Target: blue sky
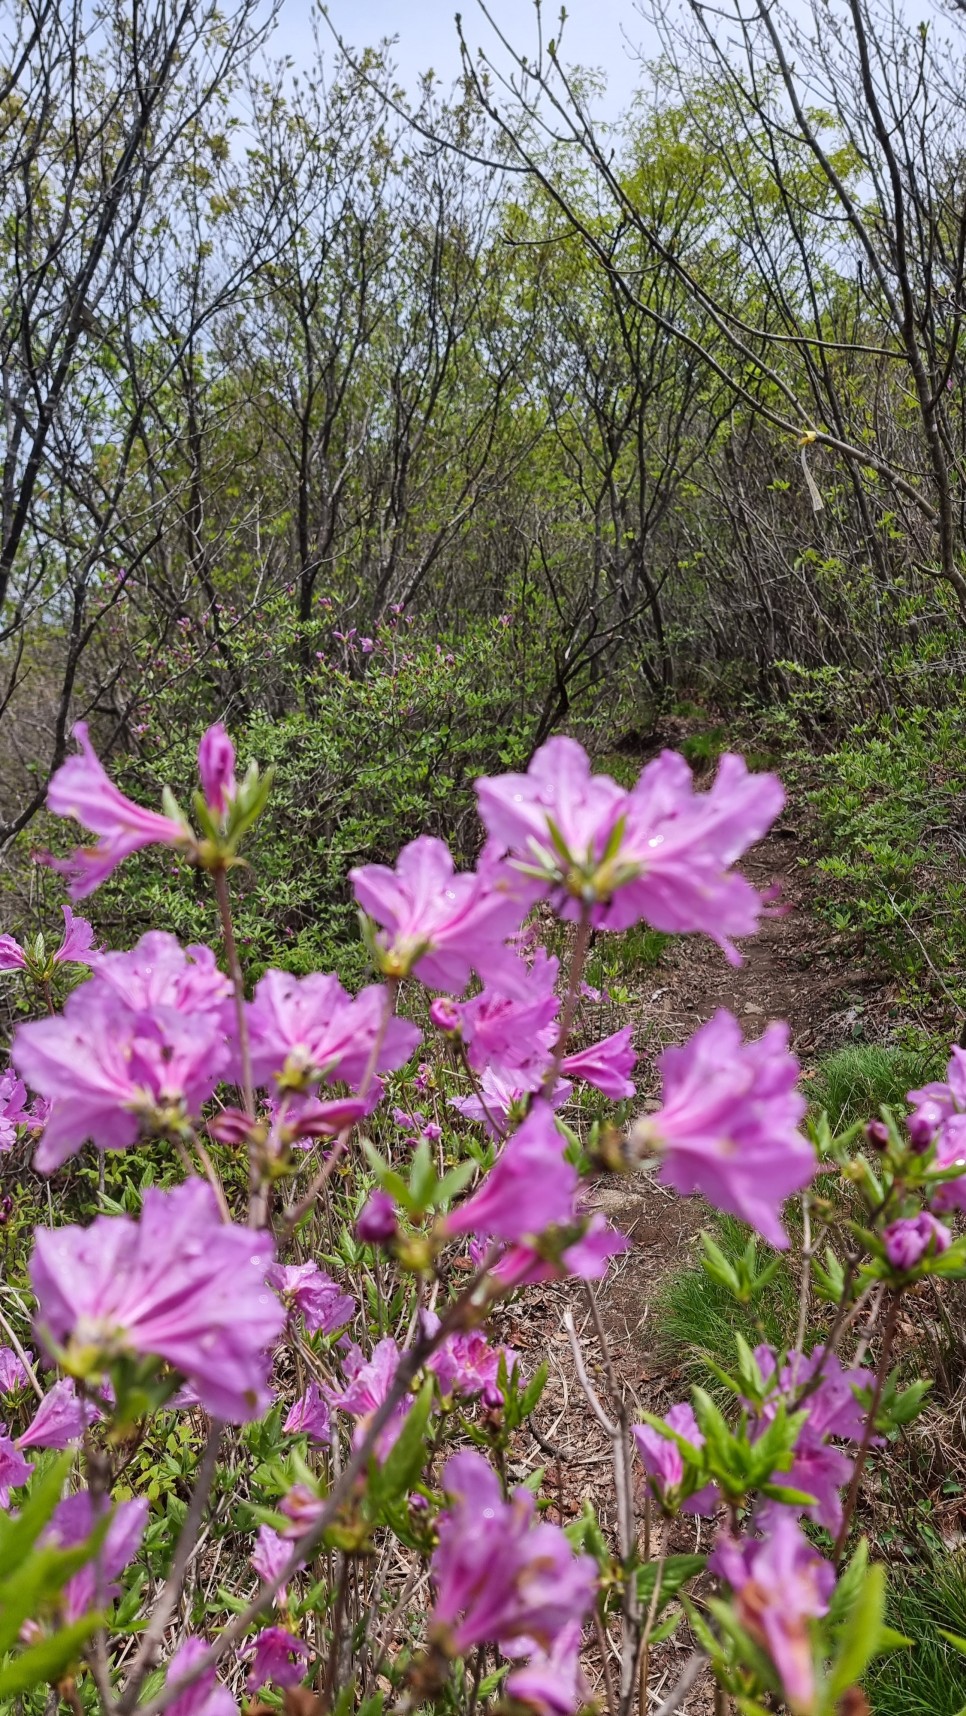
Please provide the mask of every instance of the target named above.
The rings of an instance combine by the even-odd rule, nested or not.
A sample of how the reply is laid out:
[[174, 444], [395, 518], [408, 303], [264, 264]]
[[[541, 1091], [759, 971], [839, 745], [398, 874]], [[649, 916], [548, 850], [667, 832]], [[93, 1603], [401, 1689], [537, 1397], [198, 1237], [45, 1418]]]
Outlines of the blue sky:
[[[459, 73], [459, 55], [453, 15], [461, 10], [467, 37], [473, 44], [492, 41], [488, 27], [474, 0], [329, 0], [329, 13], [336, 28], [355, 48], [370, 45], [387, 36], [399, 38], [396, 50], [400, 80], [411, 88], [420, 73], [431, 66], [447, 84]], [[567, 0], [567, 21], [563, 42], [567, 62], [602, 67], [608, 78], [608, 105], [622, 106], [637, 85], [637, 72], [625, 37], [655, 52], [654, 38], [634, 8], [633, 0]], [[311, 42], [311, 0], [285, 0], [273, 43], [274, 51], [290, 53], [297, 64], [308, 53]], [[511, 41], [523, 51], [532, 51], [536, 41], [533, 11], [528, 0], [488, 0], [490, 9]], [[559, 0], [544, 0], [544, 34], [556, 34]]]

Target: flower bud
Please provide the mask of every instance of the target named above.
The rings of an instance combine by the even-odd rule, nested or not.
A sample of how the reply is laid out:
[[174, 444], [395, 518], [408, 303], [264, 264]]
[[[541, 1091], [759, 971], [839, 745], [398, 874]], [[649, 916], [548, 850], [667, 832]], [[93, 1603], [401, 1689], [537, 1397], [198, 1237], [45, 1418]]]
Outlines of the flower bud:
[[435, 1028], [448, 1035], [455, 1038], [461, 1034], [461, 1009], [457, 1003], [448, 996], [438, 996], [430, 1002], [429, 1012], [431, 1021]]
[[888, 1147], [890, 1138], [888, 1126], [881, 1119], [872, 1119], [867, 1124], [865, 1130], [866, 1141], [873, 1149], [885, 1151]]
[[208, 728], [200, 741], [198, 753], [198, 768], [203, 794], [209, 809], [217, 816], [224, 815], [236, 793], [234, 747], [223, 725], [217, 723]]
[[392, 1198], [387, 1193], [377, 1190], [372, 1193], [356, 1222], [356, 1236], [364, 1242], [375, 1245], [386, 1245], [395, 1237], [398, 1230], [395, 1208]]

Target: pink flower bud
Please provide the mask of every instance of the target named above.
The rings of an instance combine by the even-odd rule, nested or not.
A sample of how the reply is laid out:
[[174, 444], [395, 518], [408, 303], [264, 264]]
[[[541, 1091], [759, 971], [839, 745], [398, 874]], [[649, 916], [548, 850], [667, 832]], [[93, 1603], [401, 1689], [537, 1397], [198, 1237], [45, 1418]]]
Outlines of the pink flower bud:
[[198, 752], [198, 768], [203, 794], [209, 808], [217, 817], [225, 814], [236, 794], [234, 747], [223, 725], [216, 723], [207, 729], [200, 742]]

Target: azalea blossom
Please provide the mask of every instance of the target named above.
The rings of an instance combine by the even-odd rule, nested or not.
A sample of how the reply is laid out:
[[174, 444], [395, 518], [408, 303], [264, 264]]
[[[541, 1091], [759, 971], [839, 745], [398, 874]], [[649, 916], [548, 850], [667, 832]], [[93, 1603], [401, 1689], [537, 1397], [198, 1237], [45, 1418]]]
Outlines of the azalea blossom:
[[[29, 1381], [28, 1373], [22, 1360], [14, 1350], [5, 1346], [0, 1346], [0, 1394], [10, 1393], [28, 1385]], [[34, 1361], [33, 1354], [26, 1348], [26, 1357], [32, 1365]]]
[[525, 774], [508, 774], [476, 782], [481, 817], [491, 839], [552, 903], [561, 916], [573, 919], [586, 913], [594, 927], [623, 931], [642, 919], [662, 932], [705, 932], [737, 963], [731, 940], [754, 932], [762, 909], [761, 896], [732, 866], [769, 828], [784, 806], [784, 792], [776, 776], [750, 775], [741, 757], [723, 756], [713, 788], [697, 794], [685, 759], [667, 750], [647, 766], [629, 793], [604, 774], [592, 774], [586, 753], [576, 741], [560, 735], [537, 750]]
[[376, 1245], [387, 1245], [396, 1235], [398, 1228], [395, 1206], [391, 1195], [380, 1190], [373, 1190], [356, 1221], [356, 1236], [365, 1243]]
[[588, 1048], [565, 1057], [561, 1063], [560, 1072], [567, 1077], [581, 1079], [591, 1084], [612, 1101], [624, 1100], [635, 1095], [636, 1088], [629, 1075], [636, 1062], [636, 1055], [632, 1045], [633, 1027], [627, 1026]]
[[494, 984], [486, 985], [478, 994], [463, 1002], [448, 1004], [454, 1008], [470, 1065], [479, 1073], [496, 1063], [502, 1068], [526, 1067], [535, 1062], [539, 1070], [531, 1088], [537, 1088], [549, 1061], [557, 1034], [555, 1023], [561, 1005], [554, 989], [559, 973], [559, 961], [539, 948], [530, 967], [517, 960], [511, 994]]
[[588, 1555], [575, 1556], [561, 1528], [536, 1519], [536, 1498], [525, 1488], [516, 1488], [510, 1502], [505, 1502], [498, 1476], [479, 1453], [461, 1452], [450, 1457], [443, 1472], [443, 1488], [453, 1501], [438, 1523], [438, 1544], [430, 1564], [437, 1597], [428, 1625], [432, 1642], [452, 1656], [465, 1656], [476, 1644], [491, 1642], [508, 1655], [550, 1650], [562, 1631], [575, 1622], [581, 1624], [592, 1606], [596, 1584], [596, 1565]]
[[15, 1442], [6, 1435], [6, 1425], [0, 1423], [0, 1508], [9, 1509], [11, 1491], [18, 1488], [26, 1482], [34, 1468], [32, 1464], [24, 1460]]
[[543, 1237], [538, 1248], [522, 1244], [507, 1246], [491, 1272], [507, 1289], [575, 1276], [587, 1280], [603, 1279], [612, 1258], [625, 1252], [630, 1245], [626, 1237], [611, 1226], [598, 1211], [587, 1218], [580, 1218], [576, 1211], [571, 1230]]
[[270, 1683], [283, 1688], [299, 1686], [303, 1678], [309, 1658], [308, 1648], [286, 1628], [272, 1626], [261, 1631], [251, 1645], [252, 1665], [246, 1681], [247, 1690], [253, 1692]]
[[[532, 1062], [526, 1067], [488, 1066], [479, 1077], [478, 1088], [468, 1095], [449, 1097], [449, 1104], [465, 1118], [482, 1125], [489, 1136], [495, 1139], [503, 1139], [516, 1110], [522, 1111], [532, 1094], [539, 1089], [548, 1063], [541, 1058], [539, 1063]], [[556, 1110], [568, 1100], [572, 1087], [568, 1081], [558, 1078], [549, 1097], [544, 1099]]]
[[636, 1124], [631, 1137], [635, 1144], [658, 1149], [662, 1158], [659, 1179], [682, 1194], [701, 1193], [714, 1207], [742, 1218], [775, 1247], [786, 1248], [788, 1241], [779, 1216], [786, 1197], [810, 1183], [817, 1168], [814, 1149], [798, 1130], [807, 1103], [796, 1087], [800, 1064], [788, 1050], [788, 1026], [772, 1023], [758, 1041], [744, 1042], [738, 1020], [721, 1008], [683, 1046], [666, 1049], [658, 1061], [663, 1083], [661, 1108]]
[[[352, 1368], [352, 1372], [346, 1388], [341, 1391], [329, 1391], [328, 1396], [331, 1406], [352, 1416], [356, 1421], [352, 1442], [356, 1446], [365, 1439], [372, 1419], [389, 1395], [402, 1356], [394, 1340], [388, 1336], [377, 1343], [370, 1360]], [[384, 1459], [397, 1439], [412, 1402], [407, 1396], [398, 1401], [377, 1439], [376, 1450], [380, 1459]]]
[[517, 1703], [525, 1705], [538, 1716], [569, 1716], [591, 1702], [591, 1690], [580, 1668], [580, 1654], [582, 1631], [581, 1622], [573, 1621], [563, 1627], [547, 1652], [536, 1651], [523, 1667], [514, 1668], [507, 1678], [505, 1688], [507, 1695]]
[[948, 1228], [928, 1211], [920, 1211], [916, 1216], [898, 1219], [884, 1228], [881, 1236], [889, 1263], [894, 1269], [904, 1272], [914, 1270], [925, 1257], [938, 1255], [952, 1244], [952, 1236]]
[[[64, 1586], [61, 1602], [63, 1618], [68, 1625], [94, 1608], [104, 1607], [121, 1594], [117, 1579], [137, 1553], [147, 1520], [149, 1502], [140, 1498], [119, 1503], [113, 1509], [106, 1534], [96, 1554]], [[96, 1508], [89, 1490], [80, 1490], [58, 1504], [40, 1541], [57, 1548], [73, 1548], [89, 1538], [108, 1505], [102, 1501]]]
[[268, 1403], [269, 1348], [284, 1327], [284, 1311], [265, 1280], [273, 1258], [271, 1237], [222, 1221], [213, 1192], [207, 1184], [194, 1178], [169, 1191], [147, 1189], [139, 1222], [125, 1217], [99, 1217], [88, 1227], [37, 1228], [29, 1275], [37, 1302], [37, 1334], [48, 1348], [59, 1349], [64, 1367], [87, 1375], [124, 1355], [160, 1357], [192, 1384], [200, 1401], [215, 1417], [241, 1423], [261, 1415]]
[[135, 1013], [107, 988], [95, 979], [71, 992], [61, 1015], [29, 1021], [17, 1029], [10, 1053], [15, 1066], [30, 1086], [53, 1103], [34, 1160], [39, 1172], [52, 1173], [89, 1138], [101, 1149], [125, 1149], [141, 1136], [180, 1128], [185, 1119], [195, 1119], [225, 1072], [229, 1051], [216, 1021], [197, 1014], [187, 1017], [170, 1006], [158, 1006], [149, 1012]]
[[[255, 1547], [250, 1556], [251, 1565], [261, 1583], [271, 1583], [287, 1564], [291, 1553], [291, 1545], [270, 1526], [263, 1524], [258, 1531]], [[283, 1584], [276, 1590], [275, 1599], [283, 1607], [287, 1600], [286, 1588]]]
[[268, 1280], [288, 1308], [300, 1312], [307, 1332], [329, 1335], [345, 1325], [356, 1314], [357, 1306], [353, 1296], [343, 1293], [337, 1282], [312, 1261], [297, 1265], [284, 1265], [273, 1263], [268, 1273]]
[[44, 1397], [28, 1429], [17, 1440], [18, 1448], [35, 1447], [51, 1449], [64, 1449], [80, 1441], [86, 1427], [101, 1416], [93, 1403], [81, 1400], [77, 1393], [74, 1381], [70, 1377], [58, 1381]]
[[826, 1614], [835, 1579], [834, 1567], [820, 1556], [804, 1536], [793, 1517], [785, 1508], [768, 1508], [766, 1536], [740, 1540], [723, 1535], [709, 1561], [709, 1569], [731, 1585], [739, 1621], [770, 1658], [779, 1676], [785, 1697], [794, 1716], [809, 1716], [814, 1704], [815, 1676], [809, 1621]]
[[966, 1051], [954, 1044], [948, 1065], [946, 1082], [936, 1081], [908, 1093], [908, 1101], [916, 1106], [908, 1124], [914, 1147], [924, 1150], [935, 1144], [934, 1168], [946, 1171], [962, 1165], [962, 1172], [959, 1176], [937, 1183], [931, 1199], [932, 1208], [938, 1213], [966, 1209]]
[[866, 1423], [854, 1390], [870, 1383], [870, 1374], [862, 1368], [845, 1369], [836, 1355], [817, 1345], [807, 1357], [793, 1351], [779, 1372], [775, 1353], [765, 1344], [755, 1349], [755, 1358], [764, 1381], [772, 1383], [751, 1433], [755, 1435], [771, 1424], [780, 1403], [790, 1411], [807, 1410], [807, 1417], [796, 1438], [790, 1467], [774, 1474], [774, 1481], [814, 1497], [814, 1502], [800, 1511], [832, 1533], [838, 1532], [843, 1517], [842, 1490], [852, 1476], [853, 1457], [836, 1443], [861, 1441]]
[[[519, 1363], [519, 1354], [507, 1347], [491, 1347], [480, 1329], [451, 1334], [436, 1348], [427, 1361], [428, 1368], [436, 1375], [442, 1396], [482, 1397], [487, 1406], [498, 1406], [504, 1402], [497, 1378], [502, 1358], [508, 1378]], [[434, 1335], [440, 1327], [440, 1319], [434, 1312], [424, 1311], [420, 1320], [425, 1335]]]
[[[216, 1668], [212, 1665], [198, 1674], [192, 1683], [168, 1705], [167, 1716], [238, 1716], [238, 1706], [228, 1690], [217, 1681]], [[209, 1648], [204, 1640], [190, 1636], [173, 1655], [168, 1665], [166, 1679], [167, 1685], [173, 1686], [190, 1671]]]
[[504, 1146], [477, 1192], [443, 1218], [443, 1230], [449, 1235], [472, 1233], [510, 1241], [522, 1241], [554, 1225], [565, 1226], [572, 1220], [578, 1179], [575, 1168], [564, 1159], [564, 1141], [556, 1127], [549, 1105], [539, 1102]]
[[[135, 1013], [152, 1012], [158, 1008], [170, 1008], [187, 1016], [204, 1015], [217, 1022], [224, 1031], [234, 1030], [231, 979], [219, 969], [213, 949], [203, 944], [193, 944], [183, 947], [176, 937], [168, 932], [153, 930], [143, 935], [134, 947], [126, 951], [102, 953], [96, 958], [94, 982], [109, 989]], [[88, 987], [82, 992], [89, 996], [97, 992]]]
[[30, 1124], [33, 1117], [27, 1105], [27, 1092], [25, 1084], [9, 1070], [0, 1075], [0, 1152], [9, 1151], [16, 1142], [19, 1127]]
[[223, 725], [216, 722], [207, 729], [199, 744], [198, 755], [198, 770], [203, 795], [209, 810], [217, 817], [224, 816], [236, 794], [234, 746]]
[[[631, 1425], [631, 1432], [643, 1465], [658, 1499], [673, 1508], [685, 1473], [684, 1457], [675, 1441], [646, 1424]], [[705, 1442], [689, 1403], [681, 1403], [670, 1407], [663, 1421], [694, 1448], [700, 1449]], [[716, 1484], [708, 1484], [687, 1498], [681, 1505], [682, 1513], [710, 1516], [716, 1511], [720, 1499]]]
[[358, 904], [381, 929], [375, 939], [384, 972], [398, 978], [413, 973], [428, 986], [456, 994], [462, 993], [475, 969], [481, 977], [510, 979], [520, 963], [505, 947], [506, 938], [518, 929], [525, 909], [516, 877], [484, 860], [476, 872], [456, 873], [453, 858], [443, 840], [424, 835], [402, 848], [394, 871], [383, 865], [366, 865], [349, 871]]
[[78, 848], [67, 861], [48, 860], [52, 867], [68, 877], [70, 897], [76, 901], [94, 891], [126, 857], [154, 843], [181, 850], [194, 846], [194, 836], [187, 824], [163, 814], [143, 808], [125, 796], [111, 780], [94, 751], [85, 721], [76, 723], [72, 731], [81, 753], [68, 758], [51, 778], [46, 803], [53, 814], [74, 820], [99, 837], [95, 846]]
[[[64, 932], [61, 942], [51, 957], [54, 964], [76, 964], [89, 967], [96, 963], [97, 951], [94, 947], [94, 931], [92, 925], [84, 918], [74, 918], [71, 908], [65, 905], [62, 909], [64, 920]], [[11, 935], [0, 936], [0, 972], [26, 968], [28, 964], [27, 954], [18, 941]]]
[[284, 1420], [283, 1429], [288, 1434], [306, 1434], [311, 1440], [325, 1442], [329, 1440], [331, 1425], [329, 1407], [319, 1385], [313, 1382], [293, 1404]]
[[256, 1084], [266, 1086], [272, 1081], [286, 1090], [302, 1091], [321, 1081], [337, 1081], [358, 1090], [366, 1076], [394, 1070], [406, 1062], [421, 1038], [416, 1026], [388, 1012], [392, 1000], [382, 985], [370, 985], [351, 998], [334, 974], [314, 973], [300, 979], [282, 971], [268, 970], [260, 980], [248, 1009], [252, 1072]]

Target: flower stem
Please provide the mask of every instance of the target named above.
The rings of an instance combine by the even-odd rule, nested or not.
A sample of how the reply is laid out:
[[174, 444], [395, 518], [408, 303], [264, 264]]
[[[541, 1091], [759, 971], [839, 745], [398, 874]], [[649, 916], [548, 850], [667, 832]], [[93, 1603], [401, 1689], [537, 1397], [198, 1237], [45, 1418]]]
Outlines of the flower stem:
[[570, 964], [569, 981], [553, 1058], [542, 1085], [542, 1094], [548, 1098], [552, 1095], [557, 1082], [576, 1014], [579, 988], [590, 943], [591, 923], [589, 905], [583, 904]]

